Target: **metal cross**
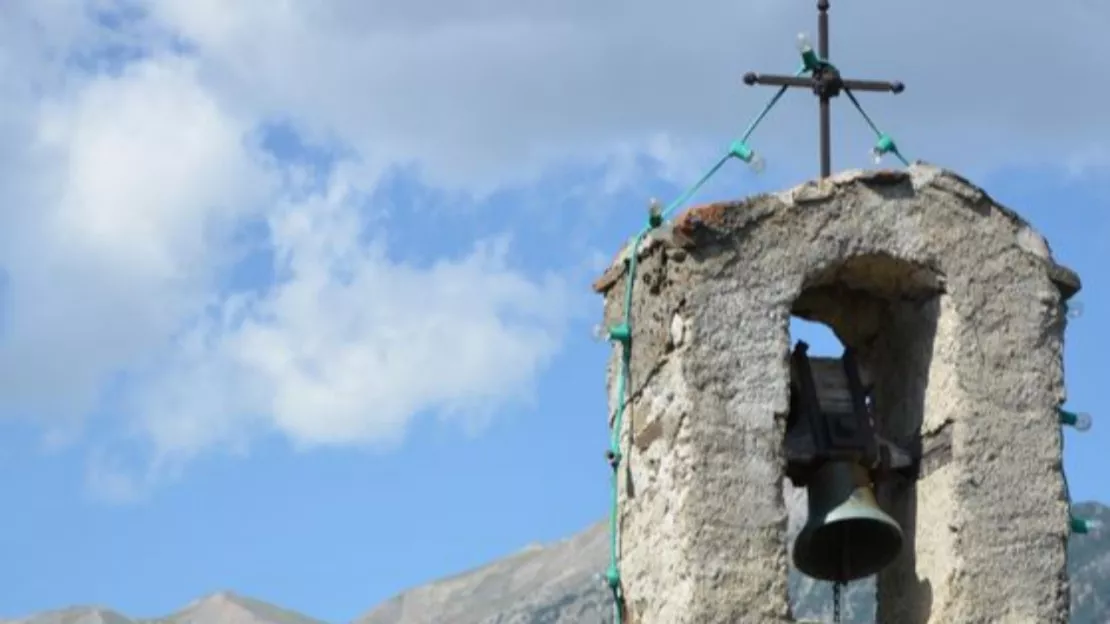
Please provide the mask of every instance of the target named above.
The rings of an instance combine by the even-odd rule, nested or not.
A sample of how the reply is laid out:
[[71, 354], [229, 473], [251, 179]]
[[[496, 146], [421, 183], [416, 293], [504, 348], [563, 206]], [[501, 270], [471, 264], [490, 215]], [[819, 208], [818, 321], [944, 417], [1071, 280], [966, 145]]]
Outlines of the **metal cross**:
[[814, 54], [803, 34], [799, 36], [799, 46], [809, 76], [796, 76], [750, 73], [745, 74], [744, 81], [746, 85], [765, 85], [781, 87], [801, 87], [810, 88], [820, 101], [820, 154], [821, 178], [828, 178], [831, 173], [831, 138], [830, 99], [839, 95], [842, 90], [853, 100], [852, 90], [864, 91], [900, 93], [905, 89], [903, 83], [868, 80], [845, 79], [841, 77], [838, 70], [828, 62], [829, 51], [828, 14], [829, 0], [818, 0], [818, 53]]

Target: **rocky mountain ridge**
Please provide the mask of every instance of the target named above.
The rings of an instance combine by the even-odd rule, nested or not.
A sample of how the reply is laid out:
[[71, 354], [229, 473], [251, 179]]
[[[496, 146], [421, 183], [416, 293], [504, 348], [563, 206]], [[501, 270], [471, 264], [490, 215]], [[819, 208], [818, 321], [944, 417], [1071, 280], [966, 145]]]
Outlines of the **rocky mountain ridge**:
[[[600, 523], [568, 539], [546, 546], [529, 548], [479, 568], [406, 591], [376, 607], [355, 620], [354, 624], [601, 624], [609, 622], [609, 594], [597, 575], [605, 568], [607, 553], [606, 524]], [[24, 619], [0, 620], [0, 624], [324, 624], [319, 620], [227, 591], [195, 601], [176, 613], [161, 618], [137, 620], [103, 607], [74, 608], [38, 614]], [[1110, 530], [1073, 537], [1069, 546], [1069, 563], [1072, 585], [1072, 624], [1104, 624], [1110, 621]], [[791, 590], [797, 619], [829, 621], [832, 587], [792, 573]], [[844, 623], [873, 622], [874, 602], [873, 581], [851, 584], [844, 593]], [[1110, 529], [1110, 508], [1094, 502], [1075, 505], [1077, 515], [1099, 519]], [[792, 513], [789, 533], [796, 532], [805, 518]]]
[[88, 607], [77, 607], [37, 614], [23, 619], [0, 620], [0, 624], [326, 624], [319, 620], [260, 601], [230, 592], [220, 592], [194, 601], [176, 613], [161, 618], [132, 619], [116, 611], [98, 606]]

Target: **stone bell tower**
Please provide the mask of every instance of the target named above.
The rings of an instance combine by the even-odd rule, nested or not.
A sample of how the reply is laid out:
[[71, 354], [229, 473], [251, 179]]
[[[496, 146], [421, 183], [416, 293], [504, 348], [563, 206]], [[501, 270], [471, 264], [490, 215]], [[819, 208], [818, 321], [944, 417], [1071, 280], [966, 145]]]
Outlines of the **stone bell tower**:
[[[904, 537], [897, 557], [878, 574], [878, 621], [887, 624], [948, 623], [1066, 623], [1069, 597], [1065, 558], [1069, 521], [1058, 411], [1064, 399], [1062, 360], [1066, 300], [1079, 290], [1078, 276], [1055, 262], [1046, 241], [1020, 217], [956, 174], [918, 163], [905, 171], [847, 172], [780, 193], [700, 206], [648, 233], [636, 249], [626, 248], [594, 287], [606, 297], [606, 325], [623, 324], [628, 304], [627, 387], [620, 380], [626, 352], [616, 343], [608, 372], [612, 413], [626, 400], [619, 431], [617, 550], [625, 624], [729, 624], [791, 621], [787, 585], [788, 559], [783, 489], [789, 463], [786, 425], [797, 405], [792, 376], [789, 322], [792, 315], [822, 322], [850, 349], [867, 383], [875, 433], [893, 452], [882, 453], [886, 468], [897, 472], [899, 456], [913, 467], [874, 484], [880, 505], [898, 524]], [[630, 292], [628, 283], [633, 252], [637, 263]]]

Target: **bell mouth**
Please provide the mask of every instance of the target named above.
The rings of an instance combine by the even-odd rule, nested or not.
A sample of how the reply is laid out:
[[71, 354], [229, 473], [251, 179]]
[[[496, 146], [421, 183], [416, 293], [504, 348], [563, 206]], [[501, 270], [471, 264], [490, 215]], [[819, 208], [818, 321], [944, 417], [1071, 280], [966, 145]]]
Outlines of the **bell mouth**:
[[896, 559], [902, 547], [903, 535], [898, 527], [879, 519], [863, 517], [835, 518], [831, 513], [820, 526], [806, 527], [797, 537], [794, 545], [793, 558], [795, 566], [800, 572], [815, 579], [834, 582], [846, 582], [877, 574]]

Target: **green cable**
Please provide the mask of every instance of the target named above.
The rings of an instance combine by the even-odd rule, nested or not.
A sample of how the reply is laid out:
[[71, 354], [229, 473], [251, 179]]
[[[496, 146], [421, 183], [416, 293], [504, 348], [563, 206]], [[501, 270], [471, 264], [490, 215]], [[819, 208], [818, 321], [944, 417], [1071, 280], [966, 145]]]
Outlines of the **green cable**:
[[[609, 522], [610, 542], [610, 558], [605, 577], [613, 596], [614, 624], [621, 624], [623, 597], [618, 559], [619, 545], [619, 491], [618, 470], [622, 459], [620, 437], [627, 400], [626, 396], [630, 382], [632, 309], [635, 278], [638, 265], [638, 249], [649, 231], [662, 224], [663, 218], [649, 218], [649, 224], [632, 241], [629, 253], [622, 322], [609, 330], [609, 338], [621, 344], [621, 367], [617, 385], [617, 404], [610, 433], [610, 446], [607, 454], [611, 469], [611, 510]], [[731, 152], [720, 159], [692, 186], [668, 206], [663, 216], [672, 212], [693, 196], [724, 164], [732, 156]]]
[[886, 134], [881, 131], [865, 111], [851, 90], [845, 88], [844, 92], [848, 97], [854, 106], [874, 133], [879, 141], [884, 144], [889, 145], [888, 152], [893, 154], [903, 165], [908, 167], [910, 164], [903, 156], [898, 149]]
[[[632, 318], [632, 308], [639, 247], [649, 232], [662, 224], [672, 214], [692, 198], [724, 165], [730, 158], [741, 156], [735, 149], [736, 144], [744, 145], [771, 110], [789, 88], [783, 85], [770, 99], [749, 124], [737, 142], [695, 183], [673, 201], [660, 213], [651, 215], [647, 226], [632, 240], [629, 253], [622, 322], [609, 329], [609, 339], [621, 344], [621, 365], [617, 385], [617, 404], [610, 433], [610, 446], [607, 454], [611, 469], [611, 510], [609, 522], [610, 544], [609, 564], [605, 577], [613, 597], [614, 609], [613, 624], [622, 624], [623, 614], [623, 593], [621, 587], [618, 551], [620, 533], [618, 520], [619, 502], [618, 470], [622, 460], [620, 437], [624, 415], [628, 400], [626, 396], [630, 382]], [[804, 66], [795, 73], [799, 76], [808, 71]]]
[[[845, 87], [843, 90], [857, 110], [874, 133], [878, 141], [876, 147], [882, 150], [880, 153], [891, 153], [905, 166], [909, 168], [910, 164], [907, 159], [903, 157], [898, 148], [891, 138], [880, 130], [863, 108], [851, 90]], [[833, 64], [821, 59], [819, 63], [835, 71], [840, 72]]]
[[[661, 214], [663, 220], [665, 220], [676, 210], [686, 203], [712, 176], [716, 174], [732, 155], [731, 153], [727, 153], [719, 159], [699, 180], [671, 203]], [[647, 233], [651, 228], [650, 227], [641, 232], [640, 237]], [[628, 297], [631, 297], [630, 290]]]
[[[617, 404], [610, 433], [610, 446], [607, 454], [611, 469], [611, 510], [609, 522], [610, 544], [610, 556], [605, 578], [613, 596], [614, 610], [614, 624], [621, 624], [623, 597], [618, 559], [619, 545], [619, 491], [618, 470], [622, 460], [620, 437], [627, 400], [626, 396], [630, 382], [632, 308], [639, 247], [648, 233], [660, 225], [675, 211], [691, 199], [723, 166], [736, 153], [730, 148], [701, 178], [667, 206], [660, 214], [650, 217], [648, 225], [632, 240], [629, 252], [627, 279], [623, 304], [623, 318], [621, 323], [609, 329], [609, 339], [621, 343], [621, 368], [617, 383]], [[743, 133], [741, 143], [746, 142], [756, 128], [785, 92], [785, 87], [774, 95]]]
[[[1066, 472], [1062, 471], [1062, 476], [1064, 483], [1065, 495], [1069, 511], [1069, 527], [1071, 532], [1075, 534], [1087, 534], [1100, 525], [1099, 520], [1080, 517], [1075, 515]], [[1086, 416], [1088, 428], [1090, 423], [1089, 416], [1083, 414], [1066, 410], [1061, 407], [1057, 409], [1060, 425], [1076, 427], [1082, 431], [1086, 430], [1083, 425], [1079, 425], [1080, 420]]]
[[[671, 203], [661, 214], [661, 218], [665, 220], [676, 210], [688, 201], [733, 155], [731, 151], [725, 155], [695, 184]], [[752, 120], [738, 139], [740, 143], [746, 144], [758, 126], [790, 87], [783, 86], [773, 95], [758, 114]], [[800, 76], [805, 72], [805, 68], [797, 70], [796, 75]], [[651, 229], [650, 225], [641, 235]]]
[[631, 312], [635, 277], [638, 260], [638, 249], [644, 237], [651, 230], [650, 226], [636, 236], [631, 246], [625, 295], [623, 320], [622, 324], [610, 331], [610, 335], [621, 344], [621, 373], [618, 379], [617, 394], [617, 405], [612, 428], [610, 432], [610, 445], [608, 457], [612, 472], [611, 480], [610, 547], [610, 560], [606, 575], [606, 581], [613, 595], [614, 624], [621, 624], [623, 596], [621, 588], [618, 556], [619, 538], [618, 512], [619, 508], [619, 490], [618, 471], [622, 458], [620, 446], [620, 436], [626, 404], [625, 396], [630, 379], [631, 351]]
[[[762, 122], [764, 118], [777, 103], [790, 87], [784, 84], [767, 103], [758, 115], [752, 121], [741, 136], [739, 141], [746, 143], [758, 125]], [[809, 71], [804, 65], [795, 73], [795, 77], [801, 76]]]
[[[784, 85], [769, 100], [758, 115], [754, 117], [739, 139], [702, 177], [659, 213], [650, 215], [648, 225], [632, 240], [629, 252], [622, 322], [609, 329], [609, 340], [621, 343], [621, 363], [617, 386], [617, 403], [610, 432], [610, 446], [607, 454], [611, 469], [611, 511], [609, 520], [610, 548], [609, 564], [605, 577], [613, 596], [614, 612], [613, 624], [623, 624], [623, 593], [621, 587], [618, 551], [620, 533], [618, 520], [619, 502], [618, 470], [622, 460], [620, 437], [630, 381], [633, 290], [638, 262], [639, 247], [648, 233], [660, 225], [676, 210], [686, 203], [732, 157], [741, 156], [735, 146], [739, 145], [749, 152], [746, 143], [755, 130], [788, 89]], [[881, 132], [864, 110], [850, 90], [844, 89], [846, 94], [883, 145], [905, 165], [910, 165], [888, 136]], [[813, 68], [804, 65], [797, 71], [796, 76], [811, 72]], [[835, 69], [829, 62], [821, 60], [821, 64]]]
[[863, 109], [850, 89], [845, 88], [844, 91], [865, 121], [876, 135], [878, 136], [883, 134], [870, 117]]

